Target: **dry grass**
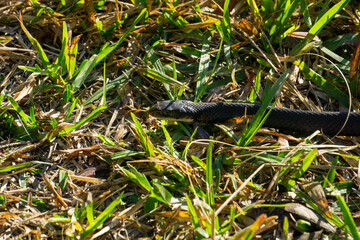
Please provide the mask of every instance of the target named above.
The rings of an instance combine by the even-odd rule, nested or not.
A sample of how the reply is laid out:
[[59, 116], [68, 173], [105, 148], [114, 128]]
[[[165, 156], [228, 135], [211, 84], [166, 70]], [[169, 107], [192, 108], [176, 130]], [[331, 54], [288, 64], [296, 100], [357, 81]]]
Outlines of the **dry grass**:
[[[229, 11], [223, 11], [223, 1], [140, 1], [136, 4], [131, 2], [107, 1], [103, 7], [100, 1], [49, 1], [0, 1], [0, 239], [62, 239], [66, 238], [137, 239], [272, 239], [276, 238], [289, 239], [300, 237], [307, 239], [358, 237], [360, 210], [358, 166], [360, 150], [358, 137], [335, 137], [318, 134], [280, 133], [274, 129], [260, 129], [254, 137], [255, 129], [244, 138], [238, 126], [228, 125], [204, 126], [214, 141], [194, 139], [192, 126], [182, 123], [160, 122], [147, 114], [146, 109], [158, 101], [173, 98], [207, 101], [241, 100], [258, 101], [269, 93], [269, 87], [288, 70], [292, 74], [275, 96], [277, 105], [297, 109], [342, 111], [346, 109], [348, 90], [339, 72], [319, 54], [334, 61], [351, 84], [353, 110], [359, 109], [356, 93], [359, 45], [357, 45], [360, 19], [354, 2], [345, 5], [331, 21], [323, 23], [315, 38], [305, 39], [310, 18], [312, 24], [336, 4], [329, 1], [309, 1], [306, 12], [300, 5], [306, 1], [292, 1], [301, 4], [292, 10], [282, 1], [276, 1], [277, 5], [251, 5], [252, 1], [229, 1]], [[315, 78], [300, 63], [305, 64], [324, 78]], [[64, 22], [67, 28], [68, 42], [64, 45]], [[112, 50], [106, 43], [119, 43]], [[35, 46], [29, 34], [40, 44]], [[311, 47], [299, 49], [302, 43]], [[275, 6], [275, 13], [266, 11]]]

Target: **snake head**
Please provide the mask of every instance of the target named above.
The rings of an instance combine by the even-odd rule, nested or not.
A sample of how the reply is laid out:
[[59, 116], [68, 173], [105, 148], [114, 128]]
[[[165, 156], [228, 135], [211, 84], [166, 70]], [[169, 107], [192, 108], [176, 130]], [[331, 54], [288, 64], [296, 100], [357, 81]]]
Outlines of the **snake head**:
[[161, 101], [152, 106], [149, 111], [151, 115], [157, 118], [162, 119], [177, 121], [180, 121], [191, 122], [194, 120], [194, 116], [195, 110], [193, 106], [194, 103], [190, 101], [181, 100], [173, 101], [170, 100], [166, 101]]

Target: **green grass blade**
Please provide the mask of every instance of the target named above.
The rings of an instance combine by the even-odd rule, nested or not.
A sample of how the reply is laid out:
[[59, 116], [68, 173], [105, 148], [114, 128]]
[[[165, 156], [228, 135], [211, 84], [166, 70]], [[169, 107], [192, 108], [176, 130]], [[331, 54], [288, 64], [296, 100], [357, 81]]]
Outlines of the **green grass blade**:
[[63, 24], [62, 39], [62, 46], [59, 54], [55, 62], [51, 75], [54, 77], [59, 77], [55, 75], [59, 69], [59, 66], [61, 66], [61, 70], [63, 73], [66, 69], [66, 52], [68, 48], [68, 35], [66, 22], [64, 20]]
[[149, 192], [153, 192], [153, 188], [147, 179], [146, 176], [138, 172], [135, 168], [130, 165], [129, 164], [130, 171], [122, 167], [120, 169], [128, 178], [144, 188]]
[[67, 184], [69, 177], [69, 173], [67, 171], [60, 169], [59, 174], [59, 185], [62, 191], [65, 191], [65, 188]]
[[170, 154], [173, 155], [174, 155], [174, 150], [173, 143], [171, 137], [169, 133], [166, 129], [164, 125], [165, 124], [161, 124], [161, 126], [163, 130], [167, 144], [170, 150]]
[[[181, 87], [183, 84], [183, 83], [177, 80], [176, 80], [169, 76], [164, 73], [159, 72], [155, 70], [147, 68], [146, 69], [145, 67], [140, 70], [143, 75], [150, 78], [166, 84], [171, 84], [176, 85]], [[190, 88], [186, 87], [184, 88], [188, 89]]]
[[345, 7], [350, 1], [351, 0], [343, 0], [341, 1], [340, 1], [336, 4], [323, 15], [313, 26], [309, 31], [309, 34], [315, 36], [332, 20], [335, 15]]
[[207, 74], [209, 68], [210, 62], [210, 56], [208, 52], [210, 51], [210, 36], [205, 36], [203, 40], [202, 49], [199, 65], [198, 74], [195, 92], [195, 102], [199, 102], [201, 98], [203, 94], [204, 94], [207, 87], [210, 79], [208, 79]]
[[67, 114], [65, 118], [65, 121], [70, 117], [76, 106], [79, 100], [78, 98], [75, 98], [73, 102], [68, 110]]
[[86, 238], [99, 227], [102, 223], [106, 221], [106, 220], [113, 211], [121, 202], [122, 197], [123, 193], [121, 193], [103, 212], [96, 218], [92, 224], [88, 225], [84, 231], [81, 235], [81, 238], [84, 239]]
[[100, 140], [101, 140], [106, 144], [110, 146], [115, 146], [116, 144], [109, 138], [103, 135], [102, 135], [96, 131], [94, 131], [96, 135], [97, 135]]
[[68, 51], [66, 51], [66, 56], [65, 54], [67, 64], [66, 65], [69, 75], [69, 79], [72, 78], [73, 75], [75, 71], [77, 55], [78, 53], [78, 41], [81, 39], [79, 38], [81, 37], [77, 36], [72, 39], [71, 45]]
[[350, 67], [350, 61], [342, 57], [329, 49], [325, 47], [321, 47], [321, 51], [323, 52], [337, 61], [343, 64], [348, 67]]
[[322, 45], [327, 48], [331, 51], [335, 51], [335, 50], [349, 42], [354, 42], [358, 40], [359, 38], [359, 34], [355, 34], [351, 33], [352, 34], [348, 34], [338, 35], [328, 40], [324, 41]]
[[2, 167], [0, 168], [0, 172], [9, 172], [17, 169], [29, 167], [30, 166], [36, 164], [36, 162], [24, 162], [26, 163], [22, 163], [10, 166]]
[[316, 18], [315, 22], [317, 21], [328, 11], [330, 3], [333, 1], [330, 0], [324, 0], [326, 1], [322, 4], [321, 8], [322, 7], [320, 11], [319, 12], [318, 16]]
[[191, 146], [191, 143], [196, 133], [198, 128], [196, 128], [191, 135], [190, 138], [187, 143], [182, 154], [182, 159], [185, 159], [186, 157], [186, 155], [190, 146]]
[[106, 61], [104, 61], [103, 74], [103, 85], [102, 90], [103, 88], [102, 96], [102, 100], [101, 98], [100, 105], [101, 105], [105, 106], [106, 104], [106, 84], [107, 86], [106, 81]]
[[209, 145], [207, 150], [206, 163], [206, 174], [207, 192], [207, 197], [206, 199], [208, 204], [213, 208], [215, 203], [214, 196], [214, 191], [213, 193], [214, 188], [213, 183], [213, 166], [212, 162], [213, 160], [212, 158], [213, 142], [209, 142]]
[[224, 10], [223, 14], [223, 18], [221, 22], [221, 35], [223, 40], [224, 38], [226, 42], [229, 42], [231, 39], [232, 33], [231, 28], [232, 28], [229, 10], [229, 8], [228, 8], [230, 0], [225, 0], [224, 5], [223, 11]]
[[59, 132], [59, 135], [63, 135], [73, 131], [74, 130], [78, 128], [84, 124], [91, 121], [94, 118], [98, 116], [101, 112], [107, 108], [106, 106], [101, 106], [97, 108], [91, 113], [74, 125], [67, 127], [63, 130]]
[[324, 14], [321, 17], [310, 29], [307, 37], [297, 45], [294, 47], [290, 54], [291, 55], [297, 55], [306, 45], [312, 41], [315, 36], [332, 20], [335, 15], [345, 7], [350, 1], [351, 0], [341, 0], [330, 9]]
[[318, 207], [318, 206], [311, 197], [310, 197], [302, 191], [301, 190], [295, 191], [294, 187], [291, 191], [295, 192], [298, 197], [312, 208], [323, 217], [333, 224], [337, 227], [339, 228], [343, 228], [344, 224], [344, 222], [336, 215], [330, 212], [332, 218], [327, 217], [327, 216], [323, 211], [323, 210]]
[[22, 20], [22, 16], [20, 13], [19, 18], [19, 22], [23, 31], [24, 31], [32, 45], [33, 45], [37, 52], [44, 68], [47, 69], [51, 67], [51, 64], [45, 52], [38, 41], [34, 38], [26, 28]]
[[256, 99], [258, 98], [258, 94], [260, 89], [261, 77], [261, 65], [258, 69], [257, 74], [256, 72], [255, 80], [253, 84], [252, 89], [249, 96], [248, 100], [252, 102], [257, 100]]
[[144, 156], [145, 154], [145, 152], [141, 152], [135, 151], [125, 150], [127, 151], [123, 151], [115, 153], [111, 155], [111, 160], [113, 160], [129, 157], [136, 156], [141, 155], [139, 156]]
[[[134, 69], [131, 69], [126, 72], [110, 82], [106, 84], [105, 91], [106, 93], [110, 91], [112, 89], [119, 86], [120, 89], [128, 82], [129, 78], [134, 71]], [[84, 104], [85, 106], [100, 98], [102, 95], [103, 97], [104, 92], [103, 88], [102, 88], [98, 90], [87, 100], [86, 100]]]
[[30, 109], [30, 118], [32, 123], [36, 123], [35, 112], [33, 105]]
[[262, 13], [264, 16], [274, 12], [274, 7], [275, 5], [273, 1], [271, 0], [261, 0], [262, 12]]
[[342, 105], [347, 106], [349, 105], [349, 101], [348, 96], [344, 93], [334, 84], [328, 81], [322, 77], [320, 76], [314, 71], [307, 66], [303, 61], [297, 60], [293, 62], [293, 63], [299, 67], [302, 71], [304, 75], [307, 79], [309, 79], [315, 83], [315, 84], [321, 88], [332, 97], [338, 100]]
[[192, 219], [193, 224], [195, 229], [200, 228], [200, 225], [199, 220], [197, 216], [197, 214], [193, 205], [191, 201], [191, 200], [188, 195], [186, 195], [186, 199], [187, 205], [189, 209], [190, 214]]
[[5, 90], [5, 94], [10, 103], [14, 109], [20, 116], [23, 121], [28, 123], [30, 124], [34, 124], [34, 122], [32, 122], [31, 118], [26, 114], [25, 113], [19, 106], [13, 97], [6, 91]]
[[164, 68], [161, 62], [155, 52], [154, 49], [147, 45], [145, 46], [146, 52], [147, 52], [146, 57], [149, 61], [150, 62], [150, 66], [158, 72], [162, 73], [166, 73], [165, 72]]
[[299, 169], [293, 174], [292, 173], [292, 178], [299, 178], [304, 174], [311, 164], [315, 158], [316, 157], [317, 149], [314, 149], [308, 153], [305, 157], [301, 163], [301, 165]]
[[[262, 104], [257, 112], [254, 117], [249, 127], [243, 133], [238, 143], [238, 145], [242, 146], [246, 146], [250, 141], [257, 131], [261, 126], [265, 120], [264, 116], [265, 116], [268, 106], [270, 106], [273, 99], [278, 90], [279, 90], [290, 75], [290, 73], [289, 75], [290, 70], [286, 70], [275, 83], [265, 95], [264, 93], [264, 98]], [[267, 113], [268, 115], [270, 112]]]
[[133, 23], [116, 43], [110, 46], [106, 47], [104, 47], [102, 51], [97, 55], [93, 55], [90, 59], [88, 63], [85, 64], [84, 69], [78, 74], [82, 76], [77, 76], [72, 85], [74, 93], [78, 90], [92, 69], [99, 63], [114, 50], [121, 44], [134, 28], [136, 25], [142, 18], [147, 11], [146, 9], [143, 9], [134, 21]]
[[275, 39], [279, 33], [280, 34], [281, 34], [284, 27], [291, 16], [295, 11], [299, 4], [299, 0], [295, 0], [292, 2], [289, 0], [287, 0], [283, 10], [281, 12], [274, 25], [271, 27], [269, 35], [270, 35], [270, 39]]
[[90, 225], [94, 224], [94, 216], [93, 212], [94, 212], [93, 200], [91, 192], [89, 192], [87, 198], [86, 205], [87, 203], [86, 210], [86, 215], [88, 222], [89, 226]]
[[1, 91], [0, 98], [0, 107], [2, 104], [3, 100], [5, 96], [6, 95], [2, 92]]
[[136, 18], [133, 23], [121, 37], [116, 43], [108, 47], [107, 47], [98, 54], [98, 59], [97, 57], [96, 64], [97, 64], [101, 61], [107, 56], [121, 44], [130, 33], [135, 27], [137, 24], [143, 17], [147, 12], [147, 9], [143, 9]]
[[255, 0], [247, 0], [247, 2], [253, 15], [253, 17], [256, 22], [261, 23], [262, 21], [262, 17], [259, 10], [257, 6], [257, 4]]
[[229, 218], [231, 218], [223, 224], [222, 223], [221, 230], [220, 229], [219, 234], [224, 234], [230, 230], [234, 223], [236, 218], [235, 214], [235, 210], [233, 206], [230, 206], [230, 214]]
[[202, 160], [195, 156], [191, 155], [192, 160], [206, 172], [206, 167], [207, 167], [206, 165]]
[[311, 28], [312, 24], [312, 23], [310, 15], [308, 8], [307, 1], [305, 0], [300, 0], [300, 4], [301, 10], [303, 14], [305, 23], [306, 23], [307, 27]]
[[167, 204], [171, 204], [171, 200], [173, 197], [173, 196], [163, 185], [161, 180], [159, 179], [154, 179], [152, 182], [152, 183], [154, 187], [153, 194], [156, 194], [156, 199], [160, 200], [160, 201], [165, 203]]
[[145, 151], [149, 157], [154, 157], [155, 155], [152, 143], [151, 142], [149, 137], [144, 131], [142, 127], [140, 122], [136, 119], [136, 116], [132, 113], [131, 112], [131, 116], [136, 127], [136, 132], [140, 143], [143, 147]]
[[[147, 53], [146, 57], [148, 58], [150, 67], [151, 67], [157, 72], [164, 76], [166, 76], [164, 68], [160, 60], [156, 54], [154, 50], [154, 49], [147, 45], [145, 48], [147, 52]], [[172, 94], [169, 86], [166, 82], [162, 82], [165, 89], [169, 98], [169, 99], [174, 100], [174, 98], [173, 94]], [[172, 78], [175, 80], [176, 82], [176, 78]], [[175, 71], [176, 73], [176, 69], [174, 69]]]
[[346, 202], [344, 200], [342, 196], [334, 189], [338, 203], [340, 207], [343, 214], [344, 220], [346, 226], [349, 230], [354, 240], [360, 240], [360, 234], [357, 229], [357, 227], [356, 225], [349, 209]]
[[[330, 182], [332, 185], [335, 179], [336, 173], [336, 169], [330, 169], [326, 177], [327, 181], [324, 181], [322, 187], [324, 188], [328, 185], [327, 182]], [[340, 156], [336, 156], [332, 162], [331, 163], [332, 166], [337, 166], [338, 161], [339, 157]]]
[[283, 240], [288, 240], [289, 225], [288, 218], [285, 216], [283, 223], [283, 230], [282, 237], [283, 235]]
[[97, 64], [96, 61], [98, 56], [95, 53], [85, 64], [81, 69], [78, 74], [74, 80], [72, 84], [72, 91], [74, 92], [78, 91], [78, 90], [85, 81], [87, 77], [93, 69]]

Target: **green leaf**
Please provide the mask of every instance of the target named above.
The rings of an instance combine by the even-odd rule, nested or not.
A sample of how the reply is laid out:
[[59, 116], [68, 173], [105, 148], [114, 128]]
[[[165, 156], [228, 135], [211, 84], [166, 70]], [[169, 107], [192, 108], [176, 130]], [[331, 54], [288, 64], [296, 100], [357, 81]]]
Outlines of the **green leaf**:
[[115, 146], [115, 143], [109, 138], [103, 135], [102, 135], [96, 131], [94, 131], [95, 133], [99, 138], [100, 139], [106, 144], [110, 146]]
[[296, 45], [290, 53], [290, 55], [297, 55], [306, 45], [312, 41], [315, 36], [327, 25], [327, 23], [331, 21], [333, 17], [347, 5], [350, 1], [351, 0], [341, 0], [330, 9], [324, 14], [321, 17], [311, 28], [309, 31], [308, 36], [304, 39], [297, 45]]
[[45, 69], [49, 69], [51, 66], [51, 64], [45, 52], [38, 41], [30, 34], [23, 23], [21, 14], [20, 13], [19, 18], [20, 26], [27, 36], [29, 40], [36, 50], [38, 54], [42, 64], [43, 65]]
[[[156, 54], [154, 50], [154, 49], [147, 45], [145, 47], [147, 53], [146, 57], [148, 58], [149, 66], [154, 70], [164, 77], [166, 76], [164, 68], [160, 60]], [[164, 81], [162, 81], [163, 85], [166, 90], [167, 94], [169, 98], [170, 99], [174, 100], [174, 96], [172, 94], [170, 89], [169, 84]], [[172, 78], [175, 80], [176, 82], [176, 78]], [[176, 72], [176, 69], [173, 70]]]
[[139, 156], [137, 155], [144, 156], [145, 154], [145, 152], [141, 152], [126, 150], [124, 151], [118, 152], [111, 155], [111, 159], [114, 160], [122, 158], [130, 157], [135, 156]]
[[98, 56], [95, 54], [91, 56], [91, 57], [85, 64], [81, 69], [74, 80], [72, 84], [72, 91], [76, 92], [81, 86], [85, 81], [87, 77], [93, 69], [97, 64], [96, 59], [97, 61]]
[[206, 163], [206, 174], [207, 192], [206, 202], [213, 208], [215, 203], [214, 196], [213, 176], [212, 152], [213, 148], [213, 142], [209, 142], [209, 145], [207, 150]]
[[231, 30], [232, 26], [231, 23], [229, 10], [228, 6], [230, 2], [230, 0], [226, 0], [224, 3], [224, 8], [223, 17], [221, 21], [221, 33], [223, 34], [220, 34], [222, 38], [222, 41], [224, 38], [226, 42], [229, 42], [231, 39], [232, 34]]
[[257, 4], [255, 0], [247, 0], [247, 2], [253, 15], [254, 20], [257, 22], [261, 23], [262, 21], [262, 17], [259, 10], [257, 6]]
[[154, 187], [153, 192], [153, 194], [156, 194], [158, 199], [163, 202], [167, 204], [171, 204], [171, 201], [173, 197], [171, 193], [163, 186], [160, 179], [154, 179], [152, 182]]
[[[177, 80], [176, 80], [169, 76], [164, 73], [159, 72], [155, 70], [147, 68], [146, 69], [145, 67], [140, 70], [143, 75], [150, 78], [166, 84], [173, 84], [181, 87], [183, 84], [183, 83]], [[184, 88], [188, 89], [190, 88], [186, 87]]]
[[88, 195], [86, 203], [87, 207], [86, 205], [86, 214], [89, 226], [90, 225], [94, 224], [94, 214], [93, 216], [94, 209], [92, 195], [90, 191], [88, 194]]
[[88, 122], [89, 122], [96, 117], [104, 110], [108, 107], [105, 106], [101, 106], [97, 108], [91, 113], [74, 125], [72, 125], [59, 132], [59, 135], [63, 135], [73, 131], [74, 130], [78, 128]]
[[128, 165], [130, 169], [130, 171], [126, 169], [121, 167], [120, 170], [131, 180], [143, 187], [149, 192], [153, 192], [153, 188], [147, 179], [146, 176], [138, 172], [135, 168], [130, 165]]
[[68, 110], [68, 111], [66, 115], [65, 120], [66, 120], [70, 117], [76, 106], [79, 100], [78, 98], [75, 98], [73, 102]]
[[288, 240], [289, 224], [288, 219], [285, 215], [283, 222], [283, 232], [282, 234], [283, 238], [281, 239], [285, 240]]
[[205, 36], [203, 40], [202, 50], [199, 65], [198, 74], [195, 92], [195, 102], [201, 101], [200, 100], [206, 89], [210, 81], [209, 80], [207, 76], [208, 69], [210, 64], [210, 54], [208, 53], [210, 50], [210, 41], [211, 37], [209, 36]]
[[5, 94], [1, 92], [0, 97], [0, 107], [2, 104], [3, 100], [5, 96]]
[[295, 11], [299, 4], [299, 0], [295, 0], [291, 2], [290, 0], [286, 0], [288, 1], [283, 1], [286, 3], [284, 7], [285, 8], [281, 10], [280, 13], [275, 22], [275, 24], [273, 24], [270, 30], [270, 39], [274, 39], [276, 38], [278, 34], [282, 34], [284, 27], [289, 19]]
[[202, 160], [197, 157], [193, 155], [191, 155], [192, 160], [205, 171], [206, 171], [206, 165]]
[[269, 108], [267, 107], [271, 105], [271, 102], [279, 89], [280, 89], [286, 80], [288, 79], [290, 70], [286, 70], [279, 78], [275, 83], [270, 89], [269, 91], [264, 94], [264, 98], [261, 105], [259, 109], [252, 120], [249, 127], [243, 131], [243, 132], [240, 139], [237, 144], [240, 146], [246, 146], [250, 141], [257, 131], [262, 125], [265, 122], [267, 115], [271, 112], [266, 110]]
[[263, 15], [264, 16], [274, 12], [274, 7], [275, 5], [273, 1], [271, 0], [261, 0], [262, 13]]
[[312, 23], [310, 15], [308, 8], [308, 5], [306, 0], [300, 0], [300, 4], [301, 10], [303, 14], [305, 22], [307, 26], [307, 27], [311, 28], [312, 24]]
[[317, 149], [314, 149], [308, 153], [305, 157], [301, 163], [300, 169], [295, 172], [292, 176], [294, 178], [299, 178], [304, 174], [311, 164], [315, 158], [316, 157]]
[[323, 15], [313, 26], [309, 31], [309, 34], [315, 36], [326, 26], [326, 24], [330, 22], [336, 14], [344, 8], [350, 1], [351, 0], [343, 0], [341, 1], [340, 1], [336, 4]]
[[[22, 163], [14, 165], [3, 167], [0, 168], [0, 173], [3, 172], [8, 172], [19, 169], [24, 168], [26, 168], [37, 163], [38, 162], [24, 162], [26, 163]], [[0, 161], [2, 160], [1, 158]]]
[[200, 227], [199, 218], [198, 220], [197, 214], [193, 205], [191, 201], [191, 200], [188, 195], [186, 195], [186, 199], [187, 205], [189, 209], [190, 214], [192, 219], [193, 224], [195, 229]]
[[344, 93], [334, 84], [328, 81], [322, 77], [320, 76], [314, 71], [307, 66], [303, 61], [297, 60], [293, 62], [293, 63], [299, 67], [302, 71], [304, 75], [307, 79], [309, 79], [315, 83], [315, 84], [321, 88], [332, 97], [338, 100], [342, 105], [347, 106], [349, 105], [349, 101], [348, 96]]
[[[322, 186], [322, 188], [324, 188], [328, 185], [327, 182], [330, 182], [332, 184], [334, 182], [336, 174], [336, 169], [330, 169], [326, 177], [326, 179], [329, 181], [324, 181], [324, 182]], [[340, 156], [336, 156], [332, 162], [331, 163], [332, 166], [337, 166], [338, 161], [339, 157]]]
[[134, 21], [133, 23], [116, 43], [110, 46], [105, 47], [97, 54], [99, 55], [94, 55], [90, 58], [89, 62], [91, 63], [86, 63], [83, 70], [78, 74], [82, 76], [77, 76], [74, 81], [72, 85], [72, 89], [76, 92], [80, 87], [92, 69], [99, 63], [114, 50], [121, 44], [134, 28], [136, 25], [142, 18], [147, 11], [146, 9], [143, 9]]
[[68, 47], [68, 35], [66, 22], [64, 20], [63, 24], [62, 39], [62, 46], [59, 54], [56, 60], [52, 71], [51, 76], [56, 77], [61, 77], [56, 75], [59, 70], [59, 66], [61, 66], [61, 70], [63, 73], [66, 69], [66, 51]]
[[68, 172], [61, 169], [60, 168], [59, 175], [59, 186], [60, 186], [62, 191], [65, 191], [65, 188], [68, 181], [69, 176]]
[[100, 62], [114, 50], [120, 45], [135, 27], [137, 24], [143, 17], [147, 12], [147, 9], [144, 8], [138, 15], [136, 19], [134, 20], [132, 24], [127, 30], [116, 43], [110, 46], [105, 48], [98, 54], [98, 59], [97, 57], [96, 64], [97, 64]]
[[[128, 82], [129, 78], [134, 71], [134, 69], [131, 69], [126, 72], [110, 82], [106, 84], [105, 91], [107, 93], [112, 89], [119, 86], [120, 89]], [[85, 106], [100, 98], [103, 94], [103, 88], [102, 88], [98, 90], [84, 103]]]
[[174, 152], [173, 143], [170, 135], [163, 124], [161, 124], [161, 126], [163, 130], [167, 144], [167, 146], [168, 146], [170, 150], [170, 154], [173, 155], [174, 155]]
[[144, 131], [141, 124], [136, 118], [136, 116], [132, 113], [131, 112], [131, 116], [136, 127], [136, 132], [141, 145], [142, 145], [145, 151], [148, 155], [149, 157], [153, 157], [155, 156], [154, 149], [149, 137]]
[[258, 99], [258, 94], [260, 89], [261, 77], [261, 67], [260, 65], [256, 74], [255, 80], [252, 86], [250, 94], [248, 100], [252, 102], [256, 101], [257, 97]]
[[87, 226], [83, 233], [81, 233], [81, 238], [84, 239], [86, 238], [99, 227], [102, 223], [106, 221], [106, 220], [113, 211], [121, 202], [121, 200], [123, 193], [121, 193], [103, 212], [90, 224]]
[[346, 203], [340, 194], [335, 190], [337, 200], [343, 214], [344, 221], [352, 236], [354, 240], [360, 240], [360, 234], [358, 230], [357, 231], [357, 226], [355, 223], [351, 213], [347, 205], [349, 204], [347, 203]]
[[337, 61], [349, 67], [350, 67], [350, 61], [342, 57], [329, 49], [325, 47], [321, 47], [321, 51], [323, 52]]
[[10, 103], [14, 109], [20, 116], [22, 120], [22, 121], [26, 122], [30, 124], [35, 124], [30, 117], [26, 114], [25, 113], [19, 106], [15, 100], [11, 95], [11, 94], [6, 91], [5, 90], [5, 94]]

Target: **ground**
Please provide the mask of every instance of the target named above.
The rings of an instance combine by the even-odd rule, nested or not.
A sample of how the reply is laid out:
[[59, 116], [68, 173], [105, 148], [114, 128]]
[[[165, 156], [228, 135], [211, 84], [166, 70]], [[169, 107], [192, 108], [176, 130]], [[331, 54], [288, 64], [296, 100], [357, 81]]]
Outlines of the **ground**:
[[260, 111], [254, 116], [232, 119], [226, 123], [198, 124], [158, 119], [148, 113], [150, 107], [162, 100], [187, 100], [197, 102], [248, 102], [267, 106], [314, 111], [359, 111], [358, 94], [360, 5], [355, 1], [256, 0], [238, 1], [131, 1], [11, 0], [0, 3], [0, 239], [251, 239], [327, 239], [360, 238], [359, 183], [358, 171], [360, 150], [358, 136], [338, 136], [315, 132], [282, 131], [278, 129], [261, 127], [266, 111]]

